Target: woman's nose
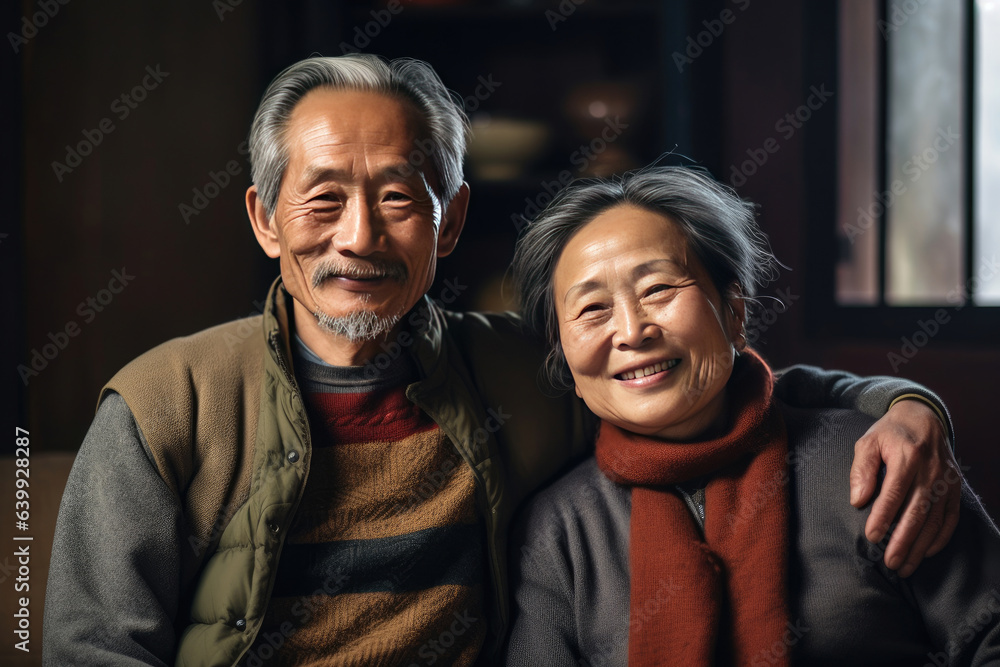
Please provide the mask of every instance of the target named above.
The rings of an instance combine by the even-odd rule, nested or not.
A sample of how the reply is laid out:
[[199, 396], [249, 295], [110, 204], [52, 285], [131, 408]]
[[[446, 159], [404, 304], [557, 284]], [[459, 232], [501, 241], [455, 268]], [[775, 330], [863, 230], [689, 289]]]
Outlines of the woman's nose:
[[615, 330], [613, 336], [612, 343], [617, 349], [638, 348], [659, 335], [659, 328], [648, 316], [644, 308], [637, 304], [628, 304], [616, 309], [614, 317]]

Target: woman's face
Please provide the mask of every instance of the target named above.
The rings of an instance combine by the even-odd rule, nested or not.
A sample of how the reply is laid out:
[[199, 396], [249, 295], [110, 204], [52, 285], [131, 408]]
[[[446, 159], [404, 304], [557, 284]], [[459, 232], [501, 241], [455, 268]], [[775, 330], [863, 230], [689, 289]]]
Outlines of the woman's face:
[[553, 285], [560, 340], [579, 395], [596, 415], [626, 430], [673, 440], [685, 440], [726, 425], [725, 386], [731, 374], [734, 357], [734, 341], [739, 338], [744, 310], [740, 299], [723, 302], [701, 262], [690, 249], [681, 228], [664, 215], [630, 205], [620, 205], [604, 211], [572, 236], [555, 265]]

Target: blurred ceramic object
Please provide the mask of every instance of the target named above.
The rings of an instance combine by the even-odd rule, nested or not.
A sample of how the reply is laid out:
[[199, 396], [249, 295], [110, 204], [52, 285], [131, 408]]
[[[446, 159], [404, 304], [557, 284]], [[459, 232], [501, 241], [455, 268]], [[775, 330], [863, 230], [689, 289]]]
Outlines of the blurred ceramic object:
[[548, 142], [550, 131], [546, 125], [540, 122], [480, 115], [472, 120], [472, 138], [468, 147], [468, 155], [474, 175], [477, 179], [494, 181], [515, 179], [523, 175], [527, 166], [541, 155]]
[[582, 145], [589, 146], [592, 157], [581, 170], [581, 175], [586, 176], [604, 177], [624, 172], [639, 166], [627, 148], [628, 138], [621, 136], [622, 130], [613, 129], [609, 142], [607, 128], [627, 127], [633, 124], [641, 96], [639, 88], [634, 84], [611, 81], [596, 81], [579, 85], [571, 90], [564, 105], [564, 113], [577, 132]]
[[619, 120], [624, 123], [631, 123], [640, 97], [637, 86], [633, 84], [609, 81], [599, 81], [582, 84], [572, 89], [567, 97], [564, 110], [568, 118], [583, 138], [597, 136], [608, 120]]

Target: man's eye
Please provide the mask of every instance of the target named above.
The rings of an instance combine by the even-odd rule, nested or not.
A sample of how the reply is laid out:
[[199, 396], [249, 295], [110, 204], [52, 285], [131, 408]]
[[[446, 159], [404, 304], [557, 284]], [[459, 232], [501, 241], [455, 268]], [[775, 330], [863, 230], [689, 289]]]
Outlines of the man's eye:
[[410, 201], [413, 199], [406, 194], [399, 192], [392, 191], [386, 193], [384, 197], [386, 201]]

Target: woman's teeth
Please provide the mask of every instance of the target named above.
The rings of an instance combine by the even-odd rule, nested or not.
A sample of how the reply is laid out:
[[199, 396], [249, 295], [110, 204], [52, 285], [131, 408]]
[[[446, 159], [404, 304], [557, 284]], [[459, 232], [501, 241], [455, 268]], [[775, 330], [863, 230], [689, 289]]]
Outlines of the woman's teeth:
[[625, 372], [620, 377], [624, 380], [628, 380], [640, 378], [674, 368], [680, 363], [680, 359], [673, 359], [667, 362], [654, 364], [638, 370]]

